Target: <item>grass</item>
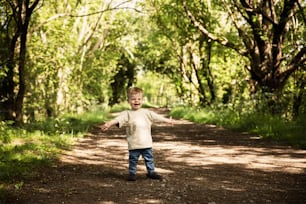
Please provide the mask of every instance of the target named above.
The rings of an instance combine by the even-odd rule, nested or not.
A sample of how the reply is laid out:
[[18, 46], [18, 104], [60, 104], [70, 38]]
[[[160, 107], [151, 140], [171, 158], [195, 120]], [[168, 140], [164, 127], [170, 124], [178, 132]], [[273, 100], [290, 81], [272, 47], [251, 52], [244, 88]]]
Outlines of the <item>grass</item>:
[[263, 113], [252, 111], [245, 111], [242, 113], [229, 108], [223, 108], [221, 107], [213, 109], [199, 109], [187, 107], [175, 107], [170, 113], [172, 117], [186, 119], [194, 122], [203, 123], [213, 124], [240, 131], [246, 131], [251, 133], [255, 133], [263, 138], [268, 138], [272, 140], [281, 141], [288, 143], [290, 145], [295, 146], [301, 148], [306, 148], [306, 134], [305, 136], [306, 128], [306, 116], [302, 116], [293, 121], [290, 121], [280, 117], [273, 116], [267, 113]]
[[87, 132], [95, 125], [104, 121], [107, 117], [106, 112], [97, 112], [93, 113], [88, 113], [80, 115], [67, 114], [57, 118], [44, 121], [39, 121], [29, 124], [27, 124], [20, 128], [13, 128], [9, 122], [0, 122], [0, 203], [4, 199], [8, 185], [13, 185], [16, 190], [22, 189], [23, 184], [23, 180], [35, 175], [35, 168], [46, 165], [51, 165], [52, 163], [58, 156], [61, 151], [70, 147], [76, 139], [82, 136]]

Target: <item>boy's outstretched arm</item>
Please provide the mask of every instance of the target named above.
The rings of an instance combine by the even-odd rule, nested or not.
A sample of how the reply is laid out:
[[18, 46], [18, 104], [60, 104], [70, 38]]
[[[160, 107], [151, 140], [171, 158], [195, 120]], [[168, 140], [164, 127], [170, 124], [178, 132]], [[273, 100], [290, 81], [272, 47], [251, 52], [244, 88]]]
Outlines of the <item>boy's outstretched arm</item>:
[[112, 121], [109, 121], [105, 123], [101, 126], [100, 127], [102, 131], [106, 131], [107, 130], [112, 126], [116, 124], [117, 124], [119, 123], [115, 120], [110, 120]]

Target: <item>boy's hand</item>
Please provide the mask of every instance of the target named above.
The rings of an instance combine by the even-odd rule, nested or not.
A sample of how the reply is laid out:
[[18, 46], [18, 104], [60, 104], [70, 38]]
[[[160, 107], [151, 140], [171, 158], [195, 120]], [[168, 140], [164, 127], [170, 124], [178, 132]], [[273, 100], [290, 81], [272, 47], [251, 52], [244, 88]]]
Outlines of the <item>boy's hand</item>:
[[101, 126], [100, 127], [102, 131], [104, 131], [108, 130], [111, 126], [112, 125], [108, 122], [107, 122]]
[[109, 121], [105, 123], [101, 126], [100, 127], [102, 131], [104, 131], [108, 130], [111, 126], [116, 125], [119, 127], [119, 123], [115, 120], [110, 120], [112, 121]]
[[171, 118], [173, 117], [170, 117], [168, 122], [172, 127], [174, 123], [174, 120]]

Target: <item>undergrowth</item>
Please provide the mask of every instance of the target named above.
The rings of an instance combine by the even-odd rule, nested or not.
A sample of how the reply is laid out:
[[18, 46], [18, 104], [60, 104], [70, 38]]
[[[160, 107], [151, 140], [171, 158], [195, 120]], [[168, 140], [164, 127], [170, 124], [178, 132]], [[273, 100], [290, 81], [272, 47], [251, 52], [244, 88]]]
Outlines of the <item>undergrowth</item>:
[[40, 166], [49, 165], [55, 160], [60, 152], [64, 149], [69, 148], [76, 138], [80, 137], [90, 130], [90, 128], [97, 124], [102, 122], [108, 116], [103, 112], [97, 112], [93, 113], [88, 113], [80, 115], [68, 114], [54, 119], [50, 119], [43, 121], [37, 121], [18, 128], [12, 126], [11, 122], [0, 122], [0, 202], [5, 195], [5, 188], [10, 184], [14, 186], [16, 190], [22, 188], [23, 180], [34, 175], [35, 173], [34, 169]]
[[274, 116], [265, 112], [265, 113], [253, 111], [245, 111], [242, 113], [229, 108], [217, 108], [213, 109], [182, 107], [177, 107], [172, 109], [171, 113], [170, 113], [172, 117], [186, 119], [195, 122], [202, 123], [213, 124], [240, 131], [245, 131], [256, 134], [263, 138], [268, 138], [272, 140], [281, 141], [285, 142], [291, 145], [301, 148], [306, 148], [306, 116], [301, 116], [294, 120], [288, 120], [285, 118]]

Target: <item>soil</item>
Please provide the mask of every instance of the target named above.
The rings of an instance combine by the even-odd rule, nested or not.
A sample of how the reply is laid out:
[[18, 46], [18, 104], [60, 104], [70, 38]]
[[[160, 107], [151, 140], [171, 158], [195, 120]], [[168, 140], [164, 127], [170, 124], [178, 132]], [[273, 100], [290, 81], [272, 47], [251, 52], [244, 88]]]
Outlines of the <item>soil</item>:
[[25, 181], [20, 191], [15, 189], [7, 203], [64, 204], [102, 204], [125, 203], [205, 203], [209, 204], [230, 203], [288, 203], [293, 204], [306, 203], [306, 150], [297, 149], [271, 141], [263, 140], [255, 135], [232, 131], [212, 125], [197, 124], [182, 120], [177, 120], [173, 126], [166, 124], [154, 124], [152, 128], [154, 154], [156, 171], [164, 177], [162, 181], [147, 179], [143, 160], [140, 159], [138, 167], [137, 178], [135, 182], [127, 181], [128, 154], [124, 128], [120, 129], [113, 127], [108, 132], [102, 132], [98, 128], [93, 130], [80, 140], [69, 150], [65, 151], [53, 166], [41, 169], [36, 177]]

